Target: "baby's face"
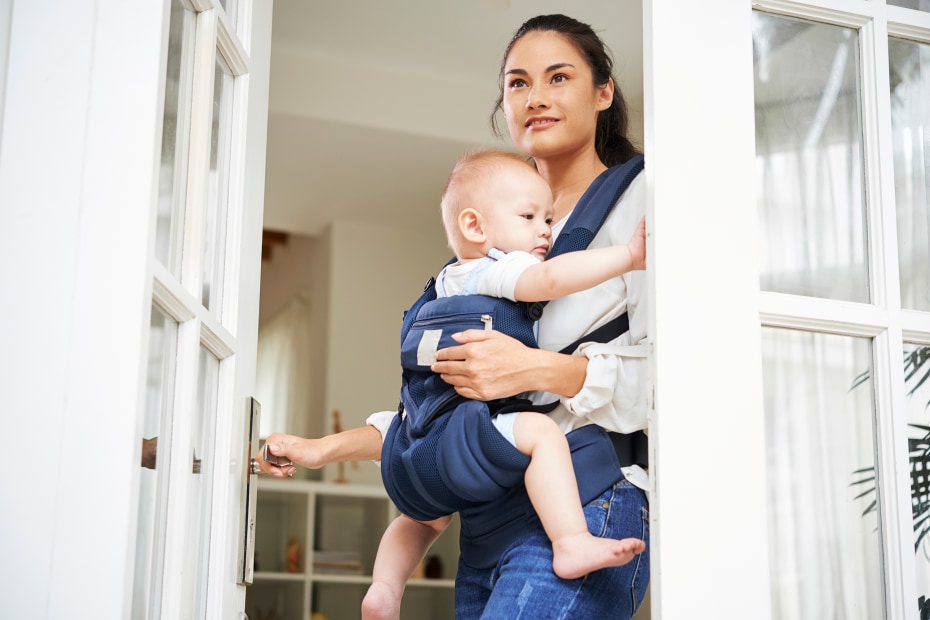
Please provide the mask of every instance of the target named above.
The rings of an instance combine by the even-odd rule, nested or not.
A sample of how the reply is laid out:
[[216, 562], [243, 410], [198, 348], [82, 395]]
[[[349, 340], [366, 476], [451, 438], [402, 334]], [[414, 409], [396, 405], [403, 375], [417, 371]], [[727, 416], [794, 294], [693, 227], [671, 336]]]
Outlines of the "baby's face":
[[545, 259], [551, 247], [551, 224], [554, 214], [552, 194], [546, 182], [531, 168], [517, 165], [507, 167], [506, 172], [495, 174], [485, 192], [490, 198], [490, 203], [482, 209], [489, 245], [504, 252], [522, 251], [534, 254], [541, 260]]

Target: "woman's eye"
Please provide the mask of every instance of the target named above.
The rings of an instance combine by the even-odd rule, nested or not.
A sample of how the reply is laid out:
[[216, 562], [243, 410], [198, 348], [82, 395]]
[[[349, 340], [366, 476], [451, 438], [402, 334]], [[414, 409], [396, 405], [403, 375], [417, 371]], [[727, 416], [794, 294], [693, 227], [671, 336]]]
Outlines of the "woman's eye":
[[526, 82], [523, 79], [517, 78], [513, 80], [509, 83], [510, 88], [520, 88], [526, 86]]
[[568, 76], [564, 74], [557, 74], [553, 76], [551, 80], [553, 83], [557, 83], [562, 82], [568, 80]]

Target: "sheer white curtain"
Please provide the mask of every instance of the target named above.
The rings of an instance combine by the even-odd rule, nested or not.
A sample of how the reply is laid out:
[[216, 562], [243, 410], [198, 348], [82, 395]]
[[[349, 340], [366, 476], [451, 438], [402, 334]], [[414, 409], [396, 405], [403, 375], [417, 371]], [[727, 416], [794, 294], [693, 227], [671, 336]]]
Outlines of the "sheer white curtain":
[[902, 40], [890, 39], [889, 44], [891, 95], [895, 182], [902, 303], [905, 308], [925, 311], [930, 310], [930, 213], [927, 208], [930, 203], [930, 102], [930, 46]]
[[259, 328], [257, 357], [256, 396], [262, 407], [260, 427], [260, 434], [263, 439], [273, 432], [285, 432], [302, 436], [307, 436], [307, 418], [309, 414], [312, 384], [308, 376], [311, 365], [311, 320], [310, 299], [305, 295], [299, 295], [290, 301], [269, 320], [263, 323]]
[[869, 369], [871, 356], [869, 340], [768, 327], [763, 333], [763, 353], [769, 477], [770, 553], [772, 573], [773, 618], [824, 620], [871, 620], [882, 616], [882, 586], [876, 512], [866, 512], [875, 497], [874, 491], [856, 499], [875, 484], [871, 481], [859, 486], [854, 482], [870, 475], [853, 472], [875, 466], [871, 383], [851, 389], [856, 377]]
[[[871, 366], [870, 339], [770, 327], [763, 330], [763, 347], [773, 619], [870, 620], [883, 617], [882, 578], [877, 512], [868, 510], [876, 491], [856, 497], [875, 483], [855, 484], [875, 466], [872, 386], [868, 382], [852, 389], [855, 380]], [[870, 303], [860, 98], [859, 35], [855, 29], [755, 12], [753, 19], [760, 281], [762, 291], [862, 303]]]

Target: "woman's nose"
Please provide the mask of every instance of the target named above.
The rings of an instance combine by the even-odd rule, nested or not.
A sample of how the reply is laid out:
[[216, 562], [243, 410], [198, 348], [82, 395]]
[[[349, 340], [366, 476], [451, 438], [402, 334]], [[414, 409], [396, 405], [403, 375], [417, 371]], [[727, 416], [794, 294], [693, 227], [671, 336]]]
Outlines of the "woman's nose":
[[541, 107], [546, 107], [542, 88], [537, 85], [529, 89], [527, 94], [526, 109], [533, 109]]

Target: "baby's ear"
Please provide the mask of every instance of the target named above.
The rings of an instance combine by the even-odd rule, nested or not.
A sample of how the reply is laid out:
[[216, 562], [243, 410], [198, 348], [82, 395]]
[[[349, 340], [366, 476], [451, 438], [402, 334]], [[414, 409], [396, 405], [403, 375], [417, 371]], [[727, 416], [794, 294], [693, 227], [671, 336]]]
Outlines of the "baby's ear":
[[486, 235], [483, 229], [483, 224], [481, 214], [473, 208], [465, 208], [459, 215], [457, 219], [460, 230], [463, 238], [470, 242], [480, 244], [485, 241]]

